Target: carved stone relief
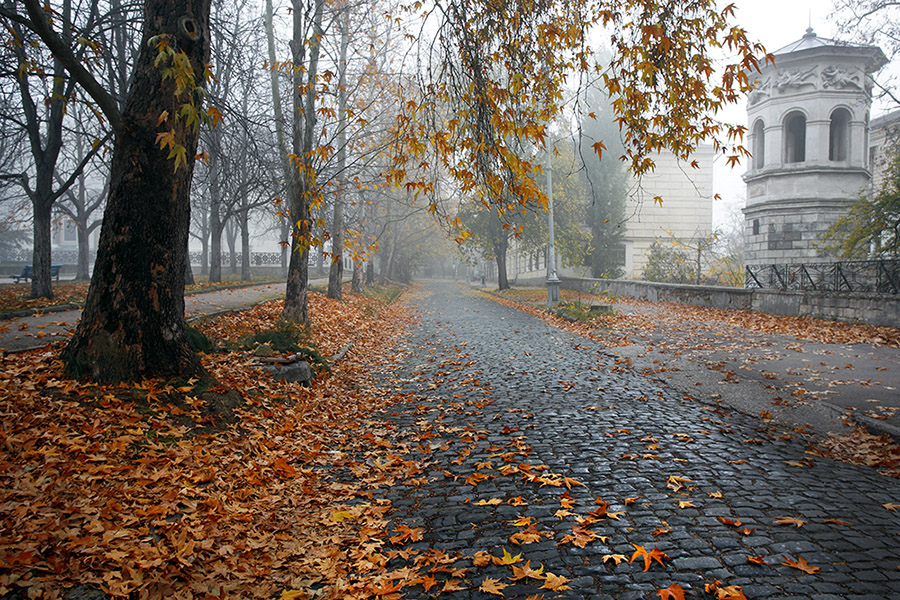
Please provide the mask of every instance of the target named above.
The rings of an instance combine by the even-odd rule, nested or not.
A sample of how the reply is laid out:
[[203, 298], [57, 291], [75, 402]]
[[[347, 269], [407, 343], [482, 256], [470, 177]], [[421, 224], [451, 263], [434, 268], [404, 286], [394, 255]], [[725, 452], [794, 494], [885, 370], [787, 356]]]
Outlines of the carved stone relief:
[[800, 88], [807, 86], [817, 87], [816, 76], [816, 67], [812, 67], [804, 72], [797, 69], [785, 70], [780, 72], [775, 83], [775, 87], [780, 93], [784, 93], [792, 88]]
[[838, 67], [834, 65], [830, 65], [822, 70], [822, 82], [824, 88], [849, 89], [862, 89], [861, 80], [860, 75]]

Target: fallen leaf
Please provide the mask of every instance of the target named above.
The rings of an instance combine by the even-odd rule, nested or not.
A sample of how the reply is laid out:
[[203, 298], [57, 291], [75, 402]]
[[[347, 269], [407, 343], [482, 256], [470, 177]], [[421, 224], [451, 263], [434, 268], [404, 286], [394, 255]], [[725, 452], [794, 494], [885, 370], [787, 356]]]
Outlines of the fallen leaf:
[[684, 590], [678, 583], [674, 583], [666, 588], [658, 589], [657, 593], [661, 600], [685, 600], [684, 594]]
[[479, 588], [480, 591], [499, 596], [504, 596], [502, 590], [506, 587], [510, 586], [507, 584], [501, 583], [499, 579], [494, 579], [487, 576]]
[[797, 518], [785, 516], [780, 517], [776, 517], [774, 523], [780, 525], [794, 525], [799, 528], [808, 522]]
[[545, 577], [545, 581], [540, 589], [547, 589], [555, 591], [572, 589], [571, 587], [566, 585], [570, 580], [565, 577], [556, 575], [548, 572]]
[[627, 561], [627, 556], [620, 554], [606, 554], [608, 555], [603, 555], [602, 559], [605, 564], [609, 560], [613, 560], [615, 563], [617, 565], [624, 561]]
[[520, 553], [514, 556], [509, 553], [504, 547], [503, 550], [503, 556], [498, 558], [499, 557], [492, 557], [495, 565], [511, 565], [520, 562], [522, 559]]
[[798, 569], [808, 574], [814, 574], [820, 570], [821, 568], [809, 565], [801, 555], [798, 555], [797, 560], [788, 559], [787, 556], [785, 561], [780, 564]]
[[544, 568], [543, 565], [538, 569], [531, 569], [530, 560], [525, 563], [524, 567], [518, 567], [514, 565], [511, 566], [513, 572], [512, 581], [517, 581], [525, 578], [544, 579], [543, 572]]
[[765, 557], [761, 555], [759, 556], [746, 556], [749, 563], [760, 565], [766, 565]]
[[679, 501], [678, 504], [680, 509], [695, 507], [695, 506], [692, 501]]
[[900, 505], [891, 503], [885, 503], [887, 504], [883, 504], [883, 507], [889, 511], [894, 512], [896, 512], [899, 507], [900, 509]]
[[663, 560], [668, 559], [668, 556], [657, 548], [655, 548], [649, 552], [642, 546], [632, 544], [636, 549], [628, 563], [634, 562], [635, 559], [642, 557], [645, 565], [644, 572], [648, 571], [653, 560], [657, 561], [660, 565], [665, 566]]

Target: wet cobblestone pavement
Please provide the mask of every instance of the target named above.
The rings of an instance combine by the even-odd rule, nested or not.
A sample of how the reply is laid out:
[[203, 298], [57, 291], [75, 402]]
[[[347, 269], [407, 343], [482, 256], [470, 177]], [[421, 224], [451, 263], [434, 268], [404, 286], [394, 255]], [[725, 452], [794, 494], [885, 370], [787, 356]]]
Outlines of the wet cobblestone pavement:
[[[807, 454], [808, 442], [800, 436], [757, 419], [701, 404], [631, 371], [616, 355], [594, 342], [573, 335], [453, 284], [428, 284], [413, 296], [423, 320], [409, 340], [404, 368], [393, 375], [397, 389], [417, 392], [415, 408], [399, 404], [389, 418], [433, 461], [426, 484], [381, 490], [394, 506], [392, 525], [423, 529], [422, 538], [407, 548], [440, 550], [473, 558], [436, 573], [440, 583], [419, 595], [462, 598], [506, 597], [628, 599], [659, 598], [658, 591], [678, 583], [690, 598], [739, 598], [735, 586], [748, 598], [884, 599], [900, 597], [900, 483], [874, 471]], [[533, 571], [543, 567], [542, 578], [527, 575], [526, 560]], [[703, 591], [709, 583], [719, 591]]]

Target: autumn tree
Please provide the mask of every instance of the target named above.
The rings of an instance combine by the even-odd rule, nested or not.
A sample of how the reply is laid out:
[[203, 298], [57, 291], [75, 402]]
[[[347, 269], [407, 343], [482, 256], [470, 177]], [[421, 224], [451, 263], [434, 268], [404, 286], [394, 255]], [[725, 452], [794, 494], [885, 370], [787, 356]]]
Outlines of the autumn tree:
[[116, 134], [111, 166], [110, 187], [93, 276], [80, 323], [62, 356], [72, 372], [87, 374], [98, 380], [130, 380], [149, 376], [188, 377], [204, 373], [199, 360], [188, 345], [184, 331], [184, 276], [188, 237], [190, 185], [200, 123], [206, 116], [201, 107], [203, 87], [208, 76], [209, 28], [209, 0], [146, 0], [143, 11], [141, 49], [134, 65], [124, 109], [80, 61], [72, 41], [60, 36], [53, 20], [37, 0], [22, 0], [28, 15], [16, 21], [34, 32], [93, 101]]
[[828, 228], [823, 236], [823, 242], [842, 258], [851, 259], [884, 258], [897, 258], [900, 254], [900, 152], [896, 143], [891, 151], [880, 190], [864, 190], [850, 206], [848, 212]]
[[32, 0], [24, 0], [20, 3], [5, 3], [0, 10], [11, 43], [4, 45], [5, 78], [19, 93], [20, 116], [5, 123], [24, 129], [28, 142], [26, 147], [31, 159], [22, 172], [4, 173], [1, 177], [17, 181], [31, 204], [33, 223], [33, 245], [31, 297], [53, 297], [51, 282], [51, 237], [53, 208], [56, 203], [78, 179], [83, 171], [109, 138], [102, 133], [94, 138], [78, 161], [68, 165], [63, 159], [66, 126], [81, 126], [67, 115], [68, 105], [76, 97], [77, 81], [70, 74], [63, 60], [51, 49], [31, 43], [44, 36], [34, 29], [36, 10], [46, 23], [52, 14], [57, 29], [54, 33], [59, 45], [67, 47], [72, 61], [78, 62], [93, 59], [95, 36], [106, 27], [110, 17], [95, 0], [84, 14], [77, 14], [70, 2], [64, 2], [58, 10], [41, 6]]
[[[422, 77], [403, 106], [393, 181], [404, 182], [425, 194], [433, 193], [433, 183], [422, 179], [408, 181], [406, 166], [418, 162], [433, 151], [442, 167], [459, 181], [465, 193], [474, 193], [479, 201], [502, 211], [511, 205], [545, 204], [546, 198], [531, 176], [539, 167], [519, 151], [530, 144], [543, 147], [547, 137], [547, 125], [560, 110], [562, 88], [570, 78], [599, 78], [611, 101], [616, 123], [621, 127], [623, 144], [622, 161], [637, 175], [653, 169], [652, 154], [665, 148], [687, 160], [700, 142], [709, 139], [732, 164], [748, 153], [741, 144], [744, 126], [720, 123], [715, 113], [748, 91], [765, 49], [748, 40], [743, 29], [732, 23], [733, 5], [720, 10], [714, 0], [699, 0], [688, 3], [604, 0], [598, 3], [527, 0], [499, 4], [491, 0], [446, 0], [412, 7], [423, 22], [434, 21], [435, 41], [423, 40]], [[587, 41], [600, 32], [606, 35], [612, 54], [608, 61], [599, 60]], [[600, 155], [605, 145], [599, 140], [591, 148]], [[716, 63], [726, 51], [737, 59]]]

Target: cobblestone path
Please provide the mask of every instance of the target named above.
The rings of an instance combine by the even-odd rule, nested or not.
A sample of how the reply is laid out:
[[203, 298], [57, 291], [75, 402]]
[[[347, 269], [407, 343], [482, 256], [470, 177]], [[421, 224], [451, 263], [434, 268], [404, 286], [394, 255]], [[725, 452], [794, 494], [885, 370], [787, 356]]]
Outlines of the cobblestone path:
[[[900, 491], [900, 483], [875, 472], [807, 454], [808, 441], [758, 419], [699, 404], [634, 373], [602, 347], [452, 284], [424, 284], [415, 299], [423, 319], [409, 340], [404, 370], [393, 375], [402, 389], [415, 389], [420, 399], [415, 409], [400, 405], [390, 417], [401, 429], [413, 431], [421, 450], [434, 461], [427, 484], [393, 489], [387, 494], [395, 508], [392, 525], [423, 529], [423, 538], [410, 547], [474, 556], [466, 572], [442, 574], [460, 589], [440, 597], [498, 598], [479, 589], [488, 577], [498, 582], [505, 598], [659, 598], [657, 590], [679, 583], [691, 598], [716, 598], [703, 587], [718, 580], [720, 598], [740, 585], [746, 598], [900, 599]], [[522, 575], [526, 560], [534, 570], [543, 566], [544, 579]], [[665, 555], [641, 555], [638, 546], [650, 553], [655, 547]], [[485, 552], [498, 559], [485, 566]], [[440, 585], [421, 596], [437, 595]], [[568, 581], [545, 577], [549, 572]]]

